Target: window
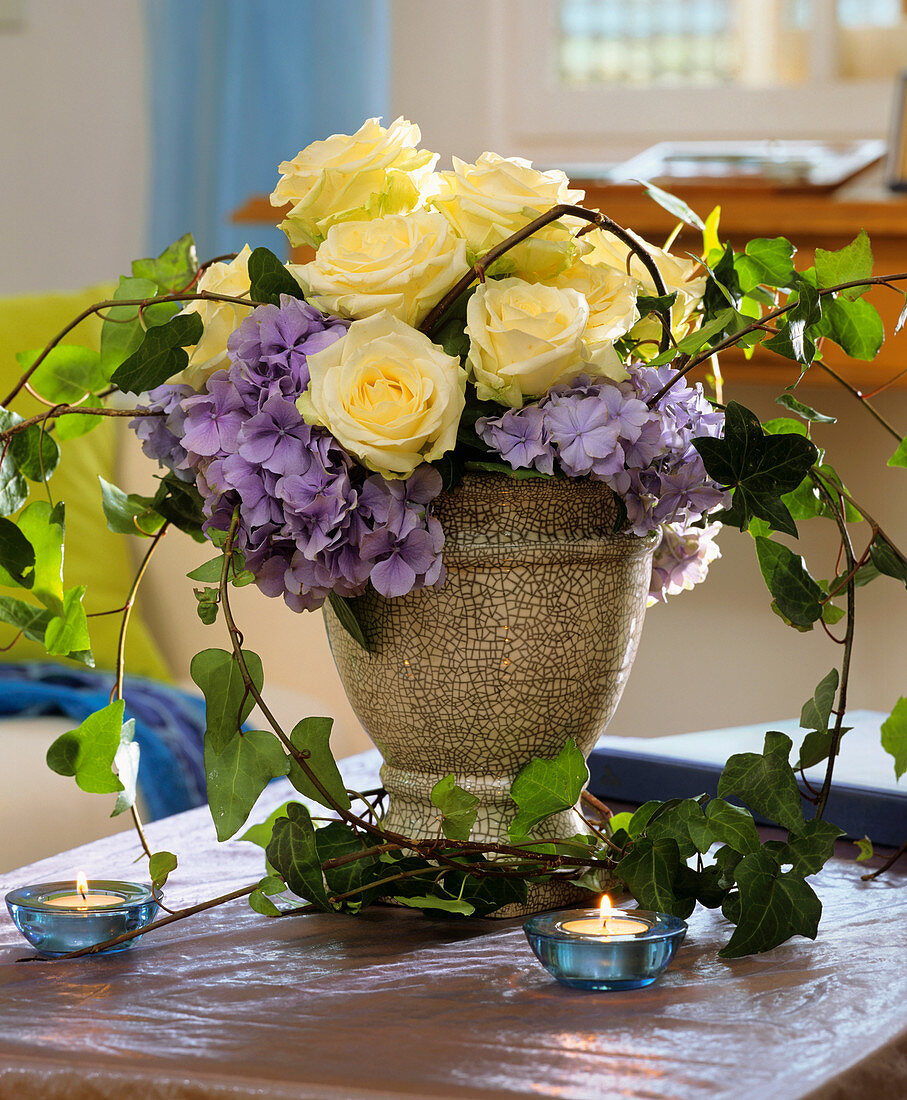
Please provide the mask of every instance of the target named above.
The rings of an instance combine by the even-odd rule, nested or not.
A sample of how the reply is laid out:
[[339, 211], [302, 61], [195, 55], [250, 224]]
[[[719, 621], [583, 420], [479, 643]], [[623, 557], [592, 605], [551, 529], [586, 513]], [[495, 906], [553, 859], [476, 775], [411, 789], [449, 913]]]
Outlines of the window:
[[897, 73], [907, 60], [907, 0], [493, 0], [494, 36], [505, 59], [495, 79], [502, 142], [541, 162], [618, 160], [660, 140], [769, 138], [840, 139], [882, 137], [887, 133]]
[[902, 0], [838, 0], [831, 5], [803, 0], [632, 0], [560, 0], [558, 11], [557, 63], [560, 82], [566, 86], [585, 87], [605, 84], [647, 86], [744, 84], [754, 86], [801, 84], [811, 79], [858, 79], [873, 76], [895, 76], [907, 58], [907, 17]]

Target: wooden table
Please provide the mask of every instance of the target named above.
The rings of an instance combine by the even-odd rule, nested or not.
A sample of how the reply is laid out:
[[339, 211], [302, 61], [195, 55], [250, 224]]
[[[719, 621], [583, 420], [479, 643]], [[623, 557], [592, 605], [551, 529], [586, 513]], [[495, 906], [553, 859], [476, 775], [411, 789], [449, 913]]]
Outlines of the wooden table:
[[[730, 931], [718, 913], [699, 909], [672, 968], [648, 990], [596, 994], [573, 991], [556, 984], [531, 956], [518, 922], [431, 920], [409, 911], [376, 908], [359, 918], [320, 915], [266, 920], [237, 901], [154, 933], [130, 953], [65, 962], [18, 962], [31, 952], [3, 913], [0, 934], [0, 1098], [187, 1100], [273, 1097], [300, 1100], [475, 1100], [479, 1098], [589, 1100], [593, 1097], [856, 1100], [907, 1095], [907, 969], [903, 964], [907, 877], [894, 875], [867, 885], [859, 881], [865, 865], [836, 860], [814, 881], [826, 907], [817, 943], [796, 939], [761, 957], [722, 961], [716, 952]], [[217, 844], [206, 807], [152, 825], [151, 844], [180, 853], [181, 865], [167, 889], [170, 904], [185, 905], [255, 880], [263, 869], [260, 850], [246, 843]], [[139, 878], [132, 838], [123, 833], [3, 876], [0, 889], [71, 876], [79, 866], [96, 877]], [[354, 761], [349, 783], [375, 774], [372, 754]], [[289, 794], [284, 780], [267, 791], [261, 815]]]

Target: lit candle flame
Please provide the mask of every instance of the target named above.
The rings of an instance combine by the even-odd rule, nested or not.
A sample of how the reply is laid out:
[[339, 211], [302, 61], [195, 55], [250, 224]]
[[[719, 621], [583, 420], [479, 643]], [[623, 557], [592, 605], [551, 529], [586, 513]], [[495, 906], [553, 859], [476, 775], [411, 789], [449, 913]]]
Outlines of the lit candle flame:
[[88, 885], [87, 877], [83, 872], [79, 872], [76, 883], [77, 891], [85, 903], [87, 904]]
[[607, 930], [607, 922], [613, 911], [613, 906], [608, 895], [604, 894], [601, 900], [600, 905], [601, 930], [604, 934]]

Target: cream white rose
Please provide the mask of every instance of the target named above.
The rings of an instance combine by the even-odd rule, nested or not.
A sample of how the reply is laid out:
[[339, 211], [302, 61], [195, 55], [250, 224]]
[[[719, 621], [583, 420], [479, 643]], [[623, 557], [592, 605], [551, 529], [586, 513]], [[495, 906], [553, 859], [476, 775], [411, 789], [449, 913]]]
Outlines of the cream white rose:
[[423, 189], [429, 188], [437, 154], [415, 148], [422, 137], [419, 128], [399, 116], [386, 130], [377, 118], [368, 119], [354, 135], [339, 134], [310, 144], [292, 160], [280, 164], [281, 177], [270, 199], [273, 206], [293, 205], [281, 227], [293, 246], [307, 244], [317, 248], [332, 225], [340, 221], [361, 220], [386, 214], [410, 211], [423, 204]]
[[465, 404], [465, 374], [457, 358], [448, 355], [423, 334], [384, 312], [352, 324], [346, 335], [322, 351], [307, 357], [311, 383], [296, 405], [307, 422], [325, 426], [342, 445], [369, 468], [389, 478], [407, 478], [420, 463], [432, 461], [455, 446], [458, 423]]
[[384, 310], [411, 326], [417, 327], [443, 295], [470, 268], [466, 256], [466, 242], [455, 234], [446, 219], [437, 213], [422, 210], [406, 215], [389, 215], [369, 221], [344, 222], [332, 226], [312, 263], [289, 267], [306, 292], [307, 300], [325, 312], [354, 319], [363, 319]]
[[[584, 199], [584, 191], [571, 189], [566, 175], [558, 170], [543, 172], [533, 169], [530, 162], [521, 158], [505, 158], [491, 152], [484, 152], [473, 165], [453, 157], [454, 171], [437, 173], [438, 194], [430, 201], [449, 221], [457, 234], [465, 239], [477, 258], [540, 214], [559, 204], [578, 204]], [[494, 265], [497, 272], [513, 271], [526, 277], [544, 278], [566, 267], [585, 248], [573, 241], [572, 235], [582, 222], [567, 218], [550, 224], [507, 253]]]
[[533, 284], [516, 277], [482, 283], [468, 301], [466, 330], [470, 340], [467, 368], [475, 381], [478, 398], [520, 408], [526, 399], [544, 395], [557, 382], [570, 380], [582, 373], [619, 379], [628, 377], [610, 343], [593, 352], [583, 341], [590, 313], [585, 297], [575, 289]]
[[[230, 335], [250, 313], [250, 306], [219, 301], [199, 300], [190, 302], [183, 308], [183, 313], [198, 312], [204, 325], [204, 332], [198, 344], [186, 349], [189, 354], [189, 362], [184, 370], [169, 380], [171, 384], [183, 383], [201, 391], [209, 375], [227, 366], [227, 342]], [[196, 289], [236, 297], [248, 297], [250, 286], [248, 263], [252, 250], [247, 244], [232, 261], [215, 263], [206, 269], [196, 285]]]
[[[700, 264], [696, 259], [678, 257], [648, 242], [637, 234], [630, 233], [652, 257], [665, 285], [668, 294], [677, 291], [677, 298], [672, 309], [672, 329], [676, 338], [680, 338], [696, 324], [695, 311], [704, 295], [707, 279]], [[606, 265], [624, 274], [628, 273], [637, 279], [645, 294], [654, 296], [659, 293], [652, 276], [639, 257], [612, 234], [596, 229], [583, 237], [593, 248], [584, 258], [585, 263]], [[656, 320], [642, 323], [658, 338], [662, 329]]]
[[570, 288], [578, 291], [584, 296], [589, 307], [589, 317], [583, 338], [587, 346], [594, 350], [606, 344], [612, 343], [630, 330], [639, 318], [636, 302], [639, 284], [635, 279], [609, 267], [595, 266], [579, 259], [567, 269], [550, 280], [551, 284], [562, 289]]

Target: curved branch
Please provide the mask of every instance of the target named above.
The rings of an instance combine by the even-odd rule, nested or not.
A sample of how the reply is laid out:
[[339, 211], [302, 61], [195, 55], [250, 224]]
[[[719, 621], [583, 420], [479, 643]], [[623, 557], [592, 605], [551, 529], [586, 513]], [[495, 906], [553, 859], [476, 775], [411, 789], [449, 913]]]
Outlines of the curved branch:
[[[736, 345], [741, 338], [764, 327], [765, 324], [783, 315], [796, 306], [799, 302], [795, 301], [775, 309], [712, 347], [700, 352], [675, 373], [647, 403], [652, 408], [682, 377], [714, 355]], [[876, 276], [861, 280], [850, 281], [831, 287], [817, 290], [820, 298], [847, 289], [877, 285], [889, 285], [895, 282], [907, 280], [907, 272], [884, 276]]]
[[[666, 288], [660, 272], [650, 253], [625, 229], [608, 217], [600, 212], [569, 204], [559, 204], [534, 219], [483, 255], [458, 281], [431, 310], [420, 326], [420, 331], [431, 337], [446, 312], [476, 278], [483, 282], [485, 272], [495, 260], [542, 228], [564, 216], [572, 216], [587, 221], [592, 228], [597, 227], [613, 234], [639, 258], [651, 276], [660, 296], [666, 295]], [[662, 338], [660, 350], [666, 350], [670, 342], [670, 321]]]

